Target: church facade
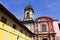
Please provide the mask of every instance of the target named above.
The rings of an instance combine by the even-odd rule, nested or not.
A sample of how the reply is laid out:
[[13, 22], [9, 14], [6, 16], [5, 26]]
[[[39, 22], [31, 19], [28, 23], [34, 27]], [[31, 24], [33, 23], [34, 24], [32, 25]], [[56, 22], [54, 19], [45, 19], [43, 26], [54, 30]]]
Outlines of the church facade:
[[[22, 21], [18, 20], [12, 13], [9, 12], [2, 4], [0, 4], [0, 40], [60, 40], [60, 24], [58, 20], [55, 20], [49, 17], [51, 17], [43, 16], [36, 19], [36, 20], [33, 19], [33, 16], [34, 16], [34, 11], [32, 7], [30, 4], [27, 5], [24, 10], [24, 19]], [[4, 34], [4, 37], [3, 37], [3, 34]], [[4, 17], [2, 18], [2, 16]], [[9, 20], [7, 21], [7, 19]], [[11, 38], [14, 38], [14, 39]], [[6, 19], [5, 19], [6, 18]], [[7, 22], [7, 23], [6, 22]], [[4, 39], [3, 38], [4, 38]]]
[[29, 5], [25, 7], [24, 12], [24, 18], [23, 22], [26, 27], [31, 31], [34, 33], [32, 40], [60, 40], [60, 29], [59, 26], [60, 28], [58, 20], [55, 20], [49, 17], [45, 16], [40, 17], [35, 20], [36, 21], [33, 20], [34, 12], [34, 11], [31, 5], [29, 3]]

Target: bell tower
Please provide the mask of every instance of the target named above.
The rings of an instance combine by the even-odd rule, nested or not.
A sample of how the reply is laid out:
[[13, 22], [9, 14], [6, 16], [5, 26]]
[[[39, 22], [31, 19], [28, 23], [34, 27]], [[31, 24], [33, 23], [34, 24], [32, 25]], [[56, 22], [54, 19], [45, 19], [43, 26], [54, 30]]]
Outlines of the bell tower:
[[32, 6], [29, 4], [25, 7], [24, 12], [24, 21], [34, 20], [33, 19], [34, 12]]

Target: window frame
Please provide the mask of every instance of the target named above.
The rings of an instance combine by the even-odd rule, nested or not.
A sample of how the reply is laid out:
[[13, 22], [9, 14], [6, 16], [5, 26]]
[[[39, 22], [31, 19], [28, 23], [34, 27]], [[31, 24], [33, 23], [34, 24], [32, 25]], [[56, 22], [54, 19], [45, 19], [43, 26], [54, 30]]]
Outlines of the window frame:
[[16, 29], [16, 25], [14, 24], [13, 23], [13, 28]]
[[43, 32], [47, 32], [47, 28], [46, 24], [42, 24], [44, 25], [41, 25], [41, 31]]
[[6, 25], [7, 21], [7, 17], [6, 19], [3, 15], [1, 18], [1, 22], [5, 23]]

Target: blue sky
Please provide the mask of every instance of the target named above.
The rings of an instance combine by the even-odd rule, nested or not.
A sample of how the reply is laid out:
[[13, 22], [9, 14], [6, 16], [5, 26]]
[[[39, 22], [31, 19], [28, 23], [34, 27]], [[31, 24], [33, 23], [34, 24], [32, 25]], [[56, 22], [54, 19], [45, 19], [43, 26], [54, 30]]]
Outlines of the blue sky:
[[60, 21], [60, 0], [30, 0], [31, 1], [29, 2], [29, 0], [4, 0], [0, 0], [0, 4], [1, 3], [13, 14], [19, 19], [21, 18], [22, 20], [24, 17], [24, 8], [30, 3], [32, 5], [32, 6], [34, 10], [34, 19], [38, 19], [36, 18], [43, 16], [47, 16]]

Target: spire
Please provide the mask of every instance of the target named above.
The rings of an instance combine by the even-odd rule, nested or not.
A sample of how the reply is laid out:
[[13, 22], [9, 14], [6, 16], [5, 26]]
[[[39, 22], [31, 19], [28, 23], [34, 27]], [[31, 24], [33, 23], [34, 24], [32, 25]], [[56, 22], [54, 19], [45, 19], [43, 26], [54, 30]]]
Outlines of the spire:
[[32, 4], [28, 4], [25, 8], [25, 10], [29, 10], [29, 9], [33, 10], [32, 6], [30, 5]]
[[25, 8], [24, 10], [33, 10], [32, 5], [31, 7], [31, 2], [32, 1], [28, 0], [28, 4]]

